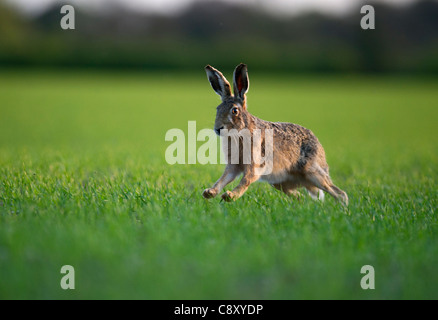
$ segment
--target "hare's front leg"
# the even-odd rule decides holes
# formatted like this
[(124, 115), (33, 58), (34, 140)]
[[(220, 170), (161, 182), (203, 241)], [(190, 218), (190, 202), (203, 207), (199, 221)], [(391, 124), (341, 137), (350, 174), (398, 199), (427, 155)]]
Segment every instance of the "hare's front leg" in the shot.
[(207, 199), (212, 198), (214, 198), (224, 187), (230, 183), (238, 176), (240, 172), (233, 166), (232, 165), (228, 165), (225, 169), (224, 173), (223, 174), (215, 184), (214, 184), (212, 188), (208, 188), (203, 191), (203, 197)]
[(228, 191), (221, 195), (222, 199), (228, 202), (235, 200), (241, 197), (246, 191), (250, 185), (259, 179), (259, 176), (256, 175), (255, 172), (254, 168), (250, 165), (249, 165), (245, 167), (244, 171), (243, 176), (240, 182), (232, 191)]

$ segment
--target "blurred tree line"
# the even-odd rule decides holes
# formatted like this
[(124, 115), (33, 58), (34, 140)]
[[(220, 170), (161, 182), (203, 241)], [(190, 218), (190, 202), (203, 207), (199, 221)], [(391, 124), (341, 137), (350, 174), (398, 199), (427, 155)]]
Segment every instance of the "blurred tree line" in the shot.
[(408, 6), (396, 7), (375, 3), (376, 30), (362, 30), (360, 26), (360, 6), (351, 14), (339, 17), (311, 13), (287, 17), (278, 17), (257, 9), (216, 2), (197, 2), (180, 14), (169, 16), (130, 11), (112, 4), (101, 11), (85, 11), (76, 6), (76, 30), (62, 30), (60, 26), (61, 17), (60, 6), (53, 7), (38, 16), (30, 17), (23, 16), (9, 7), (0, 4), (0, 67), (33, 66), (41, 67), (128, 68), (143, 70), (162, 69), (194, 70), (209, 64), (224, 68), (231, 68), (241, 61), (251, 65), (251, 70), (295, 72), (393, 72), (438, 74), (438, 1), (423, 0)]

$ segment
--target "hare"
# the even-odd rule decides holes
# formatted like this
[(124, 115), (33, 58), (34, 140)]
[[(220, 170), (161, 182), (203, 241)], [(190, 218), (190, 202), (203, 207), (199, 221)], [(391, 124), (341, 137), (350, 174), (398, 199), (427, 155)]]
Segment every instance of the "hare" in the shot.
[[(323, 190), (348, 207), (348, 197), (346, 193), (332, 183), (324, 149), (312, 131), (296, 124), (264, 121), (250, 114), (247, 109), (247, 101), (246, 94), (249, 88), (249, 81), (247, 67), (244, 63), (236, 67), (233, 76), (233, 94), (229, 83), (222, 73), (208, 64), (205, 68), (208, 79), (214, 91), (221, 97), (222, 102), (218, 107), (214, 127), (216, 134), (230, 140), (237, 141), (240, 161), (242, 157), (242, 147), (239, 143), (240, 138), (234, 139), (230, 136), (223, 136), (224, 130), (236, 129), (238, 131), (247, 129), (252, 137), (257, 129), (262, 132), (261, 147), (257, 150), (262, 152), (269, 147), (273, 150), (272, 166), (270, 172), (263, 174), (263, 168), (252, 160), (248, 163), (230, 163), (230, 158), (232, 142), (226, 145), (227, 150), (223, 150), (228, 158), (224, 173), (212, 187), (204, 190), (202, 196), (207, 199), (215, 197), (225, 186), (235, 180), (239, 175), (243, 174), (241, 181), (232, 191), (227, 191), (220, 196), (227, 202), (235, 200), (242, 196), (251, 184), (259, 180), (268, 182), (275, 188), (289, 195), (299, 196), (298, 187), (305, 187), (312, 198), (316, 200), (324, 200)], [(270, 146), (266, 136), (267, 129), (272, 131), (273, 138)]]

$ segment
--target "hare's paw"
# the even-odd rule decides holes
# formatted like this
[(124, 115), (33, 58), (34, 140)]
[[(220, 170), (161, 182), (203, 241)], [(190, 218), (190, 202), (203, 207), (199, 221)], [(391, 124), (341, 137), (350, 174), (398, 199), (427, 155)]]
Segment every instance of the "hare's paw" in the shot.
[(223, 193), (221, 197), (224, 201), (229, 202), (233, 201), (235, 198), (235, 197), (234, 193), (230, 191), (225, 191), (227, 192)]
[(341, 200), (344, 206), (347, 208), (349, 204), (349, 200), (347, 195), (344, 191), (341, 197), (343, 199)]
[(205, 199), (208, 199), (213, 198), (217, 195), (217, 191), (216, 190), (212, 188), (207, 188), (209, 189), (205, 189), (202, 194)]

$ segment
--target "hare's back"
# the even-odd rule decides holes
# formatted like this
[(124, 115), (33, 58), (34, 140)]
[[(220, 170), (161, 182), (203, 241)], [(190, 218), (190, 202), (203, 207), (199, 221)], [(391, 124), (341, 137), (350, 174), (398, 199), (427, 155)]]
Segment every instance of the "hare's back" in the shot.
[(273, 130), (274, 128), (274, 138), (275, 138), (289, 142), (289, 143), (301, 145), (305, 144), (307, 148), (312, 148), (312, 146), (316, 147), (320, 144), (318, 140), (311, 130), (299, 125), (291, 123), (278, 122), (274, 122), (270, 124)]
[(326, 165), (324, 151), (319, 141), (312, 131), (302, 126), (295, 124), (278, 122), (276, 123), (272, 123), (272, 127), (274, 130), (274, 141), (275, 147), (280, 154), (292, 160), (292, 170), (301, 170), (310, 162), (316, 158), (324, 168)]

